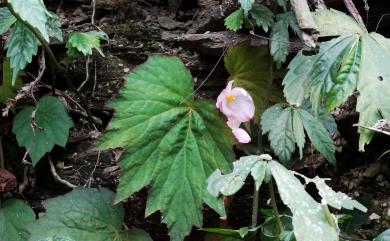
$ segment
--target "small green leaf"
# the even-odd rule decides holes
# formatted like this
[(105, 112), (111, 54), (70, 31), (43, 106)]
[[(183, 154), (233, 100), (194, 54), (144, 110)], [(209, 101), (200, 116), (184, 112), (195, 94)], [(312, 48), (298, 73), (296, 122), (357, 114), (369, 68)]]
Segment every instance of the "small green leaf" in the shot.
[(331, 111), (336, 107), (343, 103), (350, 95), (352, 95), (356, 88), (359, 74), (361, 57), (361, 44), (357, 42), (354, 46), (345, 56), (340, 68), (339, 72), (337, 76), (333, 81), (334, 82), (329, 91), (326, 97), (326, 109), (325, 111), (329, 113)]
[(262, 4), (258, 4), (254, 3), (250, 11), (250, 15), (255, 21), (257, 26), (263, 28), (265, 32), (268, 32), (269, 27), (273, 24), (274, 20), (274, 15), (272, 11), (268, 8)]
[(272, 128), (274, 124), (279, 117), (281, 113), (283, 110), (284, 106), (281, 102), (270, 107), (264, 111), (261, 117), (261, 122), (262, 134), (265, 134), (269, 132)]
[(268, 165), (276, 182), (280, 196), (284, 204), (286, 204), (292, 212), (293, 216), (292, 220), (295, 237), (297, 241), (338, 241), (338, 234), (336, 228), (330, 226), (322, 210), (322, 205), (316, 202), (305, 190), (305, 188), (301, 183), (298, 178), (295, 177), (293, 172), (290, 171), (275, 161), (271, 161)]
[[(92, 189), (78, 188), (67, 194), (56, 198), (49, 199), (43, 202), (46, 211), (44, 215), (40, 217), (37, 221), (27, 226), (27, 230), (32, 234), (29, 240), (34, 241), (43, 240), (47, 241), (52, 240), (55, 236), (59, 240), (66, 240), (79, 241), (83, 240), (94, 241), (108, 240), (127, 241), (134, 237), (134, 233), (128, 233), (124, 228), (122, 223), (124, 218), (124, 210), (122, 205), (113, 206), (114, 193), (106, 189)], [(151, 240), (138, 233), (136, 237), (142, 237), (146, 240)]]
[(22, 81), (19, 75), (17, 77), (14, 85), (12, 85), (12, 70), (10, 66), (10, 62), (7, 58), (3, 63), (3, 68), (2, 66), (3, 74), (3, 82), (0, 86), (0, 103), (5, 103), (8, 99), (13, 98), (16, 96), (17, 92), (21, 87), (22, 85)]
[(5, 8), (0, 8), (0, 35), (4, 34), (5, 32), (9, 30), (12, 25), (16, 22), (16, 18), (12, 15), (8, 9), (9, 8), (3, 7)]
[(248, 16), (249, 11), (252, 9), (252, 5), (254, 4), (255, 0), (238, 0), (240, 4), (242, 9), (243, 9), (245, 16)]
[(271, 32), (270, 41), (270, 52), (273, 57), (274, 61), (277, 63), (277, 67), (280, 68), (283, 63), (285, 62), (287, 57), (289, 53), (289, 39), (288, 26), (287, 22), (283, 20), (280, 20), (273, 24)]
[(48, 31), (49, 36), (54, 38), (60, 42), (61, 43), (63, 42), (63, 38), (62, 34), (61, 25), (59, 18), (55, 13), (50, 12), (50, 15), (48, 15), (48, 18), (46, 26)]
[(100, 45), (100, 41), (103, 40), (107, 40), (104, 34), (100, 32), (92, 31), (83, 33), (77, 32), (72, 32), (69, 37), (68, 41), (66, 45), (67, 49), (67, 54), (71, 57), (76, 57), (81, 53), (85, 56), (91, 56), (92, 54), (92, 50), (95, 49), (104, 57), (104, 54), (101, 49)]
[(340, 36), (340, 35), (353, 34), (357, 33), (360, 34), (364, 33), (364, 31), (354, 19), (346, 14), (340, 11), (333, 9), (327, 10), (317, 10), (313, 15), (316, 25), (318, 28), (321, 37)]
[(46, 41), (49, 42), (49, 36), (48, 32), (46, 28), (47, 18), (47, 11), (44, 5), (42, 0), (8, 0), (14, 10), (23, 20), (27, 22), (39, 31)]
[(374, 239), (373, 241), (389, 241), (390, 239), (390, 229), (387, 229)]
[(233, 86), (237, 87), (241, 87), (248, 91), (253, 99), (255, 106), (255, 120), (258, 122), (262, 113), (270, 104), (270, 102), (279, 102), (283, 101), (282, 92), (273, 83), (272, 61), (269, 56), (267, 48), (252, 47), (247, 43), (242, 43), (229, 49), (229, 50), (225, 57), (225, 66), (230, 75), (230, 79), (234, 80)]
[(314, 147), (332, 164), (336, 164), (335, 153), (336, 148), (328, 132), (322, 124), (321, 121), (316, 118), (311, 114), (307, 111), (303, 109), (298, 109), (304, 127), (306, 132)]
[(190, 232), (193, 225), (200, 227), (202, 223), (202, 214), (201, 209), (206, 197), (207, 177), (218, 168), (225, 172), (229, 171), (233, 157), (232, 146), (234, 142), (234, 138), (224, 119), (216, 109), (213, 102), (202, 100), (194, 100), (193, 93), (193, 81), (191, 75), (182, 62), (176, 57), (153, 56), (144, 64), (139, 66), (125, 77), (126, 82), (118, 97), (108, 104), (115, 109), (115, 114), (98, 145), (99, 149), (122, 147), (127, 150), (122, 156), (120, 163), (121, 172), (119, 185), (117, 191), (116, 202), (122, 201), (145, 186), (149, 186), (149, 194), (145, 214), (147, 216), (157, 211), (161, 212), (164, 217), (162, 221), (167, 224), (172, 241), (181, 241)]
[(239, 30), (242, 26), (244, 22), (244, 13), (242, 9), (240, 8), (232, 13), (227, 17), (226, 17), (224, 22), (225, 26), (227, 29), (235, 32)]
[(0, 233), (1, 241), (23, 241), (28, 240), (29, 234), (25, 226), (29, 223), (35, 220), (35, 214), (33, 210), (23, 201), (16, 199), (12, 199), (3, 203), (2, 207), (0, 209)]
[(38, 48), (38, 40), (32, 32), (28, 29), (20, 22), (16, 22), (11, 30), (10, 36), (8, 38), (6, 46), (7, 50), (7, 57), (10, 58), (11, 66), (13, 71), (12, 78), (12, 83), (14, 86), (19, 71), (24, 69), (28, 63), (32, 62), (32, 57), (37, 54)]
[(305, 142), (305, 136), (304, 129), (300, 114), (299, 113), (297, 109), (293, 109), (293, 131), (295, 139), (296, 142), (299, 149), (300, 157), (301, 160), (303, 156), (303, 150)]
[[(265, 161), (262, 161), (255, 163), (251, 170), (251, 174), (255, 181), (255, 184), (258, 191), (260, 187), (264, 180), (266, 173), (267, 168), (267, 164)], [(269, 159), (272, 160), (272, 159), (273, 158)]]
[(64, 105), (58, 98), (51, 96), (44, 96), (39, 101), (36, 107), (29, 107), (25, 108), (16, 115), (13, 122), (12, 132), (15, 134), (19, 145), (25, 147), (31, 158), (34, 167), (44, 155), (46, 153), (51, 151), (55, 144), (65, 147), (68, 138), (69, 130), (73, 125), (71, 118), (70, 118)]

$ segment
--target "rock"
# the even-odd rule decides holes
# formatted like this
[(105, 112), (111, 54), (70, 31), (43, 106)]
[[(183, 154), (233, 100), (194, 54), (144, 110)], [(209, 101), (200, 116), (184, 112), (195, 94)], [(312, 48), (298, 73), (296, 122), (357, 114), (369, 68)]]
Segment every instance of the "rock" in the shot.
[(169, 17), (163, 16), (162, 16), (158, 18), (158, 22), (161, 27), (168, 30), (172, 30), (180, 26), (181, 24), (181, 23), (176, 21)]
[(378, 220), (382, 217), (381, 216), (375, 213), (373, 213), (369, 216), (369, 220)]

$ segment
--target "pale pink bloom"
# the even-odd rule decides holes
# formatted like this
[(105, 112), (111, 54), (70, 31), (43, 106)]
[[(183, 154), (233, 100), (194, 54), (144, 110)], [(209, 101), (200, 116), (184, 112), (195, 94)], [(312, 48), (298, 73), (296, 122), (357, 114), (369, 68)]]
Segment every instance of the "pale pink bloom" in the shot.
[(248, 143), (251, 141), (251, 137), (249, 135), (244, 129), (240, 128), (240, 124), (242, 123), (233, 120), (229, 120), (228, 119), (227, 124), (232, 130), (232, 132), (236, 138), (240, 143)]
[(248, 121), (253, 118), (255, 111), (255, 107), (252, 98), (246, 90), (242, 88), (238, 87), (232, 88), (233, 80), (228, 83), (226, 88), (222, 91), (218, 97), (217, 101), (216, 106), (229, 120), (233, 120), (237, 122), (244, 122)]

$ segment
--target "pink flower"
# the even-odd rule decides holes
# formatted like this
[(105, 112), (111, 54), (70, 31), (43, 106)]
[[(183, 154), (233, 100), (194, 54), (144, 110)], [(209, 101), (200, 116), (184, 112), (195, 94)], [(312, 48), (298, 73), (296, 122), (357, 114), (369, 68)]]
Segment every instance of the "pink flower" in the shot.
[(240, 143), (248, 143), (251, 139), (248, 133), (243, 129), (239, 127), (242, 122), (246, 122), (253, 118), (255, 112), (255, 108), (254, 103), (250, 95), (245, 89), (237, 87), (236, 88), (232, 88), (233, 81), (229, 81), (227, 87), (222, 91), (218, 97), (217, 101), (216, 106), (228, 119), (227, 125), (231, 128), (233, 133)]

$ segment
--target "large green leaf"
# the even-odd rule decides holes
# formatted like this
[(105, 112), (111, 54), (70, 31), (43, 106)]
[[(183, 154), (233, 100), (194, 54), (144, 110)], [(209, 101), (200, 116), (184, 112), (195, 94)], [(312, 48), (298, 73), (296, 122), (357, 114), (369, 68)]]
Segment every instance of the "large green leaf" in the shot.
[(8, 9), (8, 8), (3, 7), (5, 8), (0, 8), (0, 35), (4, 34), (5, 32), (9, 30), (12, 25), (16, 22), (16, 18), (12, 15)]
[(348, 34), (354, 34), (356, 33), (361, 34), (365, 32), (354, 19), (346, 14), (340, 11), (333, 9), (327, 10), (318, 10), (312, 14), (313, 16), (319, 31), (321, 37), (338, 36)]
[(13, 122), (12, 132), (15, 134), (19, 145), (25, 147), (28, 152), (34, 166), (38, 163), (45, 153), (50, 152), (56, 144), (60, 146), (65, 147), (68, 138), (69, 130), (73, 125), (71, 118), (70, 118), (64, 105), (58, 98), (51, 96), (44, 96), (39, 101), (36, 107), (29, 107), (25, 108), (16, 115)]
[(227, 17), (226, 17), (224, 22), (225, 26), (228, 30), (235, 31), (240, 30), (244, 22), (244, 13), (242, 9), (240, 8), (232, 13)]
[(17, 78), (13, 87), (12, 82), (12, 70), (10, 66), (10, 63), (9, 58), (2, 63), (3, 77), (2, 75), (3, 80), (2, 84), (0, 86), (0, 103), (4, 103), (10, 98), (12, 98), (16, 96), (17, 92), (21, 87), (22, 85), (22, 81), (19, 75)]
[(18, 72), (26, 67), (26, 65), (32, 61), (32, 57), (37, 54), (38, 48), (38, 40), (32, 32), (28, 29), (20, 22), (16, 22), (14, 25), (8, 38), (6, 46), (7, 50), (7, 57), (10, 58), (11, 66), (13, 70), (12, 79), (12, 83), (14, 84), (16, 80)]
[(271, 32), (270, 41), (270, 52), (273, 57), (274, 61), (276, 62), (278, 67), (279, 67), (285, 62), (287, 57), (289, 53), (289, 38), (288, 25), (287, 21), (286, 21), (282, 19), (273, 24)]
[(261, 118), (261, 122), (262, 134), (266, 134), (267, 133), (271, 130), (277, 118), (279, 118), (280, 115), (284, 107), (284, 104), (280, 103), (278, 104), (276, 104), (270, 107), (264, 111)]
[(293, 172), (287, 169), (275, 161), (268, 162), (272, 175), (275, 180), (278, 187), (279, 193), (282, 200), (290, 209), (293, 215), (292, 221), (295, 237), (297, 241), (338, 241), (338, 234), (336, 228), (332, 226), (327, 220), (322, 209), (322, 205), (316, 202), (305, 190), (305, 188), (301, 183), (298, 178), (295, 177)]
[(266, 33), (272, 24), (274, 21), (274, 15), (272, 11), (268, 8), (262, 4), (258, 4), (254, 3), (250, 12), (251, 17), (255, 20), (256, 25), (263, 28)]
[(71, 241), (132, 241), (135, 234), (128, 233), (124, 228), (122, 223), (124, 218), (124, 210), (121, 204), (113, 206), (114, 193), (106, 189), (91, 189), (79, 188), (65, 195), (44, 201), (43, 204), (46, 210), (45, 214), (41, 216), (37, 221), (27, 226), (28, 230), (31, 234), (29, 241), (49, 241), (53, 239)]
[(373, 241), (389, 241), (390, 239), (390, 229), (387, 229), (374, 239)]
[(33, 210), (23, 201), (15, 199), (11, 199), (3, 203), (2, 207), (0, 209), (0, 233), (1, 241), (24, 241), (28, 239), (29, 235), (26, 229), (25, 225), (35, 220), (35, 214)]
[(267, 48), (252, 47), (247, 43), (243, 43), (230, 48), (225, 58), (225, 66), (230, 75), (230, 79), (234, 80), (233, 86), (237, 87), (241, 87), (248, 91), (252, 98), (255, 104), (255, 120), (258, 121), (261, 115), (271, 102), (279, 102), (283, 100), (281, 91), (273, 84), (274, 76), (272, 68), (272, 61), (269, 56)]
[[(357, 88), (359, 92), (356, 109), (360, 113), (359, 120), (359, 124), (371, 127), (380, 119), (390, 119), (389, 90), (390, 92), (390, 69), (388, 65), (390, 58), (390, 40), (378, 34), (373, 34), (368, 35), (368, 34), (362, 36), (362, 43), (361, 64)], [(359, 142), (359, 149), (364, 150), (365, 144), (369, 143), (373, 136), (373, 132), (363, 128), (359, 128), (360, 137)], [(381, 112), (385, 116), (381, 117)]]
[(101, 32), (91, 31), (89, 32), (72, 32), (69, 37), (68, 41), (66, 45), (67, 49), (67, 54), (71, 57), (76, 57), (81, 53), (85, 56), (91, 56), (92, 54), (92, 50), (95, 49), (99, 52), (100, 55), (104, 56), (104, 54), (100, 46), (100, 41), (103, 40), (108, 40), (104, 34)]
[(180, 241), (190, 232), (193, 225), (200, 227), (202, 223), (201, 207), (206, 197), (207, 178), (214, 170), (219, 168), (224, 172), (229, 170), (233, 158), (232, 147), (234, 139), (224, 119), (216, 109), (213, 102), (193, 99), (193, 83), (191, 75), (178, 58), (174, 57), (154, 56), (125, 77), (126, 82), (118, 97), (109, 104), (116, 112), (99, 144), (99, 149), (122, 147), (126, 149), (120, 162), (121, 173), (116, 202), (126, 199), (135, 192), (146, 186), (150, 187), (146, 211), (147, 216), (157, 211), (161, 211), (163, 216), (163, 222), (167, 224), (172, 241)]
[(304, 127), (308, 136), (316, 150), (318, 150), (330, 163), (334, 164), (336, 163), (335, 154), (336, 149), (332, 139), (330, 135), (326, 129), (318, 118), (316, 118), (307, 111), (303, 109), (298, 109)]
[(44, 5), (42, 0), (8, 0), (14, 10), (23, 20), (27, 22), (39, 31), (48, 43), (49, 41), (49, 36), (48, 32), (46, 28), (47, 18), (47, 11)]

